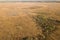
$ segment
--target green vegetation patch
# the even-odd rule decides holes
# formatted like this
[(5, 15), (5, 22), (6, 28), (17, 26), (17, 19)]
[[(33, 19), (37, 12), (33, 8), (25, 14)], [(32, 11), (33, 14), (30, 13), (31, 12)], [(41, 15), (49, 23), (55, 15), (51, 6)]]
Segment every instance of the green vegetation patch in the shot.
[(43, 34), (45, 38), (43, 39), (46, 40), (47, 40), (47, 37), (58, 28), (55, 26), (60, 23), (60, 21), (59, 20), (55, 20), (41, 15), (37, 15), (34, 17), (33, 18), (39, 27), (37, 28), (41, 27), (42, 29)]

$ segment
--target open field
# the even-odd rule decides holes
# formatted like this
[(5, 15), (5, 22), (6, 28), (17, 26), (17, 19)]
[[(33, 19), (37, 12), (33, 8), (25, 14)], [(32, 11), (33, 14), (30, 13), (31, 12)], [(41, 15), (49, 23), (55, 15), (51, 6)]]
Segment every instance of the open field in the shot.
[(37, 2), (39, 3), (35, 2), (18, 2), (14, 3), (16, 2), (9, 3), (11, 2), (7, 2), (5, 3), (0, 3), (0, 40), (60, 40), (60, 3), (52, 3), (54, 2), (50, 3), (46, 3), (42, 2), (41, 3)]

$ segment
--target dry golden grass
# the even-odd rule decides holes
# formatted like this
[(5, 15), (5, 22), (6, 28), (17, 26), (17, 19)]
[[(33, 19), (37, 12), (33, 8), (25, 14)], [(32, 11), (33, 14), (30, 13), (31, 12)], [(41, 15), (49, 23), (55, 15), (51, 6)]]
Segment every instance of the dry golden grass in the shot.
[[(0, 40), (60, 40), (60, 3), (36, 3), (32, 2), (34, 3), (26, 2), (18, 2), (16, 3), (0, 3)], [(49, 28), (49, 32), (51, 29), (51, 32), (53, 28), (55, 30), (51, 33), (49, 35), (46, 31), (47, 30), (48, 32), (47, 28), (44, 33), (44, 31), (43, 28), (44, 30), (43, 26), (44, 24), (44, 27), (49, 27), (48, 30)], [(47, 26), (43, 23), (45, 23), (49, 26)], [(56, 29), (56, 31), (54, 27), (58, 28)], [(36, 18), (37, 16), (37, 20), (36, 22)], [(42, 19), (39, 18), (42, 17)], [(50, 27), (51, 25), (53, 27)], [(49, 20), (47, 19), (50, 18)], [(43, 21), (40, 21), (41, 20)]]

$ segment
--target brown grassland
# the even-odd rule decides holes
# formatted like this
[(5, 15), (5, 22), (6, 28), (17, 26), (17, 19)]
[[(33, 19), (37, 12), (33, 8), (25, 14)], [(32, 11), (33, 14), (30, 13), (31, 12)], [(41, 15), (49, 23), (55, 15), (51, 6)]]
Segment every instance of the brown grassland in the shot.
[(15, 2), (17, 3), (14, 2), (10, 3), (12, 2), (7, 2), (5, 3), (0, 3), (0, 40), (60, 40), (60, 3), (52, 3), (54, 2), (50, 3), (48, 3), (40, 2), (42, 3), (38, 2)]

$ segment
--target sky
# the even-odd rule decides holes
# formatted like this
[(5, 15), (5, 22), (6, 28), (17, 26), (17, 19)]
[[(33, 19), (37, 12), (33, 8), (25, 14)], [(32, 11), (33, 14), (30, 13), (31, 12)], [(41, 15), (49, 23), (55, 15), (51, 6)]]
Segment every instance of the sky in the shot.
[(1, 1), (60, 1), (60, 0), (0, 0)]

